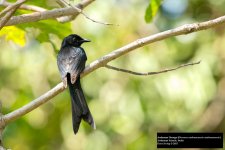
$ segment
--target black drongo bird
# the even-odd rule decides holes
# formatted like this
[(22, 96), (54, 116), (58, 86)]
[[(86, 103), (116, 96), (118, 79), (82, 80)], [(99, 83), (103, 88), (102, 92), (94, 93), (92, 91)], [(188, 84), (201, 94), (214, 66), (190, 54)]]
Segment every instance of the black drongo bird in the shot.
[(61, 75), (62, 80), (65, 87), (68, 85), (70, 93), (71, 99), (72, 111), (72, 115), (73, 129), (75, 134), (77, 133), (82, 119), (92, 126), (95, 130), (95, 123), (92, 116), (85, 99), (85, 97), (81, 87), (80, 80), (80, 75), (81, 73), (84, 69), (87, 58), (86, 54), (84, 50), (81, 46), (82, 43), (86, 42), (90, 42), (89, 40), (81, 38), (81, 37), (75, 34), (72, 34), (66, 37), (65, 37), (62, 43), (61, 48), (58, 54), (57, 59), (57, 63), (59, 71)]

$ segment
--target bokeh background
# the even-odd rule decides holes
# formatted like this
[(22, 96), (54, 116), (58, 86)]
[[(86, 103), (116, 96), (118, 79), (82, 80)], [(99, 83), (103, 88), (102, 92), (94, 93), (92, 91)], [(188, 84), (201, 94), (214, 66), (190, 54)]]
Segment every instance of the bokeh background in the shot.
[[(192, 66), (168, 73), (152, 76), (136, 76), (103, 68), (97, 70), (82, 79), (82, 86), (91, 111), (96, 123), (97, 129), (93, 130), (83, 121), (78, 134), (74, 136), (72, 128), (70, 98), (67, 90), (53, 98), (52, 100), (19, 119), (8, 125), (4, 131), (4, 146), (16, 150), (120, 150), (147, 150), (156, 149), (156, 132), (170, 132), (174, 131), (187, 132), (225, 132), (225, 74), (224, 70), (225, 62), (225, 40), (224, 25), (208, 30), (171, 38), (145, 46), (115, 60), (109, 63), (115, 66), (141, 72), (157, 71), (163, 68), (174, 67), (188, 62), (201, 61), (199, 65)], [(147, 36), (185, 24), (209, 20), (225, 14), (225, 0), (165, 0), (152, 23), (148, 24), (144, 21), (145, 12), (150, 0), (116, 0), (102, 1), (94, 1), (84, 12), (94, 19), (120, 25), (106, 26), (92, 22), (81, 15), (72, 23), (61, 24), (54, 20), (43, 21), (36, 23), (25, 24), (3, 28), (0, 32), (0, 97), (3, 107), (2, 113), (6, 114), (28, 103), (49, 90), (61, 81), (57, 68), (56, 61), (57, 51), (60, 47), (62, 38), (71, 33), (76, 33), (93, 41), (84, 45), (88, 58), (87, 65), (102, 56), (139, 38)], [(30, 1), (26, 3), (50, 9), (59, 7), (54, 1), (49, 0), (45, 1)], [(16, 13), (28, 13), (28, 11), (21, 10)], [(80, 1), (69, 1), (73, 4)]]

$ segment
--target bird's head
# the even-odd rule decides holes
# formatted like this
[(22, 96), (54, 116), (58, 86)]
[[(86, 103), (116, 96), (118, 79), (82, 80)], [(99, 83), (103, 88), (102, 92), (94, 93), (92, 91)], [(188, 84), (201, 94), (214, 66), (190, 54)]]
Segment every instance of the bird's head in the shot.
[(83, 38), (78, 35), (74, 34), (72, 34), (64, 38), (62, 45), (65, 46), (70, 45), (68, 46), (80, 47), (82, 43), (83, 44), (85, 42), (90, 42), (90, 40), (86, 39)]

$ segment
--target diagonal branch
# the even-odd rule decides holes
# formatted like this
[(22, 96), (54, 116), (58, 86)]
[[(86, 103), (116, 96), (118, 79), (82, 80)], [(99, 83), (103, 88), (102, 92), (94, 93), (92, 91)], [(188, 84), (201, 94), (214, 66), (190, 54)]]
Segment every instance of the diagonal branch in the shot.
[[(69, 16), (64, 16), (57, 19), (59, 22), (63, 23), (68, 22), (75, 19), (77, 17), (73, 15)], [(62, 8), (67, 7), (68, 7), (67, 3), (66, 5), (65, 2), (62, 0), (56, 0), (56, 1), (60, 7), (61, 5)]]
[[(40, 7), (32, 5), (22, 5), (18, 8), (21, 9), (28, 10), (36, 12), (41, 12), (48, 11), (47, 9)], [(67, 16), (63, 16), (55, 19), (57, 19), (57, 21), (59, 21), (60, 23), (64, 23), (72, 20), (74, 20), (77, 16), (76, 12), (75, 15)], [(0, 3), (0, 6), (11, 7), (12, 7), (13, 3), (8, 2), (4, 1)], [(61, 7), (65, 7), (69, 6), (69, 5), (68, 5), (64, 3), (63, 4), (63, 0), (56, 0), (56, 1)], [(76, 5), (77, 6), (70, 5), (72, 7), (77, 7), (79, 13), (80, 13), (79, 11), (83, 12), (82, 9), (84, 6), (84, 5), (80, 4)], [(86, 6), (90, 4), (90, 3), (94, 1), (94, 0), (89, 1), (91, 0), (88, 1), (82, 4), (86, 4), (85, 5)]]
[[(8, 22), (11, 17), (15, 12), (26, 0), (18, 0), (16, 3), (5, 8), (0, 14), (0, 16), (2, 16), (4, 17), (0, 18), (0, 31), (4, 26), (7, 22)], [(3, 16), (4, 14), (5, 16)]]
[[(8, 114), (4, 115), (2, 119), (4, 120), (4, 124), (6, 124), (26, 114), (36, 108), (43, 104), (60, 93), (65, 89), (62, 83), (60, 83), (57, 85), (49, 91), (42, 95), (36, 99), (27, 104), (20, 108)], [(1, 121), (0, 124), (1, 126)]]
[[(14, 25), (19, 24), (32, 22), (36, 22), (42, 20), (53, 19), (58, 18), (64, 16), (68, 16), (72, 15), (77, 16), (80, 12), (72, 7), (68, 7), (66, 8), (62, 8), (56, 9), (40, 12), (36, 12), (28, 14), (24, 14), (19, 16), (15, 16), (10, 19), (7, 23), (6, 26)], [(84, 8), (94, 1), (95, 0), (84, 0), (82, 1), (76, 5), (76, 7), (83, 8)]]
[(90, 73), (98, 68), (105, 66), (107, 63), (121, 56), (130, 52), (131, 51), (144, 46), (148, 44), (153, 43), (158, 41), (163, 40), (170, 37), (187, 34), (194, 32), (201, 31), (199, 30), (204, 30), (215, 27), (216, 26), (225, 23), (225, 16), (222, 16), (215, 19), (204, 22), (198, 23), (188, 24), (169, 30), (165, 31), (149, 36), (139, 39), (124, 46), (96, 60), (86, 67), (82, 75), (83, 76), (84, 76)]
[(142, 73), (129, 70), (125, 69), (118, 68), (107, 64), (104, 66), (109, 69), (114, 70), (121, 72), (127, 73), (129, 74), (143, 76), (154, 75), (168, 72), (180, 69), (181, 68), (193, 65), (200, 64), (201, 61), (197, 61), (199, 62), (196, 62), (184, 64), (181, 65), (173, 68), (165, 69), (158, 71), (154, 72), (150, 72)]
[[(21, 9), (33, 11), (37, 12), (46, 11), (46, 9), (44, 8), (33, 5), (24, 5), (24, 4), (20, 6), (19, 9)], [(11, 6), (14, 4), (9, 2), (4, 1), (0, 3), (0, 6), (5, 6), (6, 7)]]
[(13, 9), (17, 8), (18, 7), (22, 4), (20, 3), (24, 3), (26, 1), (21, 0), (23, 1), (19, 0), (17, 2), (13, 4), (8, 6), (3, 10), (0, 12), (0, 17), (1, 17), (12, 10)]
[[(223, 16), (215, 19), (204, 22), (184, 25), (179, 27), (159, 33), (140, 39), (137, 40), (128, 44), (116, 50), (115, 50), (108, 54), (91, 63), (91, 64), (87, 66), (82, 74), (82, 78), (83, 77), (94, 71), (99, 68), (104, 66), (109, 62), (121, 56), (145, 45), (171, 37), (190, 33), (211, 28), (221, 24), (225, 23), (225, 16)], [(10, 113), (3, 116), (4, 123), (7, 124), (12, 121), (19, 118), (24, 115), (48, 101), (55, 96), (60, 93), (64, 90), (64, 87), (62, 83), (59, 83), (59, 84), (38, 98), (29, 103), (22, 107), (17, 109)], [(1, 125), (3, 124), (3, 120), (0, 124)]]
[[(68, 5), (67, 2), (66, 4), (64, 0), (56, 0), (56, 1), (58, 4), (59, 5), (63, 8), (69, 7), (69, 6), (73, 7), (77, 7), (78, 8), (78, 12), (80, 13), (82, 10), (81, 11), (82, 7), (81, 5), (74, 6), (72, 5)], [(77, 15), (75, 14), (76, 15), (64, 16), (56, 19), (61, 23), (63, 23), (68, 22), (75, 19)], [(79, 11), (80, 9), (80, 12)]]

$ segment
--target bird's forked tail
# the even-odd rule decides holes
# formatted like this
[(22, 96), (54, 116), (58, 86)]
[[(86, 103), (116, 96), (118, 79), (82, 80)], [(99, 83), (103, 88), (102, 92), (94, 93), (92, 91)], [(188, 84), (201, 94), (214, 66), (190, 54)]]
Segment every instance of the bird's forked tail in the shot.
[(81, 120), (82, 119), (88, 123), (94, 129), (96, 128), (95, 123), (90, 111), (86, 102), (85, 97), (83, 91), (81, 87), (80, 80), (80, 76), (79, 76), (74, 84), (71, 83), (70, 76), (71, 75), (67, 74), (67, 85), (68, 83), (71, 99), (72, 111), (72, 115), (73, 129), (75, 134), (78, 132)]

